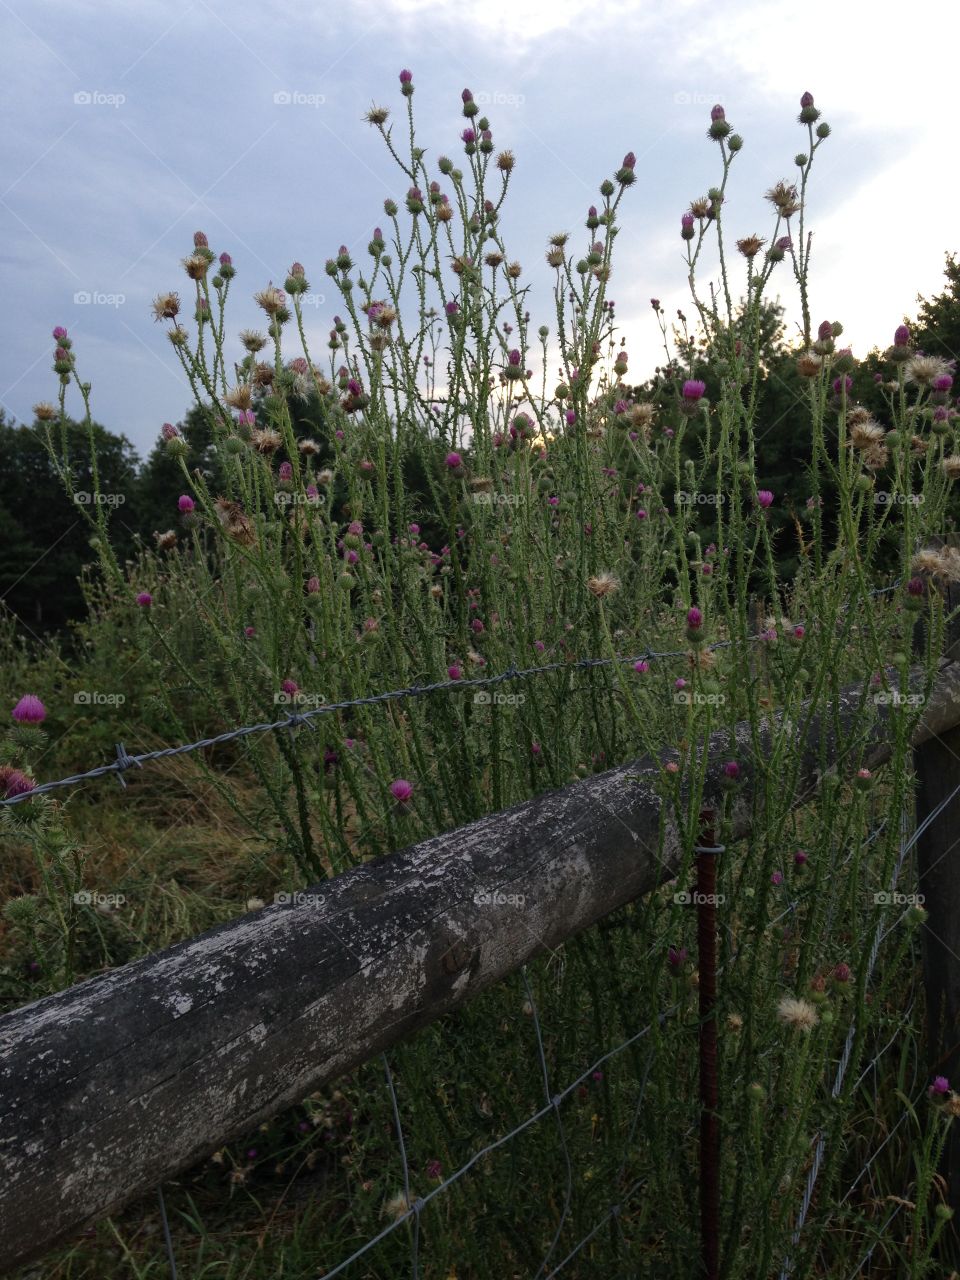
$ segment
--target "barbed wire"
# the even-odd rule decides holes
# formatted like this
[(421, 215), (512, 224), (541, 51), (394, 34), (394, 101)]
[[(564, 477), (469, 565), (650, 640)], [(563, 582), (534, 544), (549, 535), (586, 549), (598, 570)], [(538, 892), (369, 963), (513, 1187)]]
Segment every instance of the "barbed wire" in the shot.
[[(22, 803), (36, 796), (67, 787), (81, 784), (109, 774), (116, 774), (121, 787), (127, 787), (123, 775), (128, 768), (141, 768), (147, 763), (216, 746), (252, 735), (286, 729), (291, 732), (302, 725), (314, 730), (313, 719), (356, 708), (374, 706), (402, 699), (419, 697), (437, 693), (489, 687), (509, 681), (529, 678), (551, 672), (633, 665), (638, 662), (689, 656), (689, 649), (662, 651), (648, 650), (628, 657), (590, 658), (562, 661), (519, 669), (513, 664), (500, 674), (463, 679), (439, 681), (424, 685), (416, 684), (375, 694), (328, 703), (278, 719), (235, 728), (188, 743), (130, 755), (122, 742), (115, 744), (116, 759), (92, 769), (34, 786), (30, 790), (0, 800), (0, 808)], [(737, 642), (725, 639), (702, 647), (707, 651), (715, 651), (731, 647)], [(894, 591), (900, 584), (900, 580), (886, 587), (868, 592), (870, 598)], [(759, 642), (767, 638), (765, 632), (746, 637), (747, 643)]]

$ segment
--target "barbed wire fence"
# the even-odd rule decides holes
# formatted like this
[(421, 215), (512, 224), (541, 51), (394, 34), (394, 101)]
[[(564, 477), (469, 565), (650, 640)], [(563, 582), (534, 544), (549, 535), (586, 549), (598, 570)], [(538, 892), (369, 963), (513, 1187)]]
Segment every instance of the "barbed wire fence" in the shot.
[[(410, 1225), (410, 1274), (413, 1280), (421, 1280), (422, 1220), (423, 1211), (489, 1156), (552, 1115), (565, 1167), (563, 1200), (551, 1241), (532, 1280), (552, 1280), (574, 1262), (605, 1227), (612, 1223), (623, 1246), (627, 1245), (623, 1216), (647, 1179), (641, 1177), (623, 1185), (641, 1116), (654, 1052), (651, 1048), (636, 1087), (624, 1153), (611, 1184), (608, 1206), (585, 1234), (557, 1258), (575, 1194), (569, 1135), (564, 1122), (564, 1103), (605, 1064), (647, 1039), (656, 1025), (662, 1026), (679, 1012), (676, 1004), (601, 1054), (575, 1078), (557, 1089), (552, 1085), (540, 1014), (525, 965), (519, 971), (526, 995), (534, 1034), (533, 1055), (543, 1082), (544, 1104), (506, 1133), (483, 1146), (425, 1194), (415, 1196), (397, 1086), (386, 1053), (381, 1056), (402, 1175), (404, 1208), (382, 1229), (346, 1257), (321, 1273), (325, 1280), (343, 1275), (401, 1228)], [(186, 743), (131, 755), (119, 742), (114, 760), (86, 771), (36, 785), (31, 791), (1, 800), (0, 805), (22, 804), (35, 796), (79, 785), (113, 774), (124, 787), (124, 772), (165, 758), (191, 753), (255, 734), (314, 727), (314, 720), (344, 711), (448, 692), (484, 689), (553, 672), (628, 666), (641, 661), (687, 659), (688, 649), (646, 650), (631, 656), (560, 661), (472, 678), (417, 684), (295, 712), (275, 720), (246, 725)], [(816, 1136), (812, 1158), (792, 1235), (793, 1251), (799, 1247), (813, 1202), (825, 1154), (825, 1135), (821, 1132)], [(928, 826), (960, 795), (960, 786), (907, 836), (908, 817), (903, 813), (900, 853), (890, 887), (895, 889), (907, 857)], [(165, 1254), (172, 1280), (178, 1280), (177, 1261), (162, 1184), (157, 1191)], [(907, 1117), (905, 1113), (857, 1173), (839, 1204), (845, 1204)], [(841, 1091), (848, 1070), (856, 1028), (851, 1024), (832, 1087), (833, 1098)], [(874, 934), (867, 977), (869, 984), (883, 942), (894, 926)], [(862, 1070), (854, 1087), (861, 1083), (889, 1049), (890, 1043), (880, 1048)], [(798, 901), (792, 898), (772, 923), (788, 918), (797, 911)], [(790, 1280), (792, 1261), (788, 1254), (780, 1270), (781, 1280)], [(869, 1248), (850, 1280), (869, 1263), (877, 1243)], [(875, 597), (897, 590), (899, 581), (869, 593)], [(898, 1205), (878, 1230), (877, 1240), (902, 1207)], [(714, 651), (729, 647), (736, 642), (727, 640), (704, 647)], [(869, 844), (883, 834), (883, 823), (866, 837)], [(727, 962), (735, 966), (741, 952), (733, 948)], [(750, 644), (764, 640), (764, 633), (747, 637)], [(903, 1016), (909, 1018), (915, 1006), (912, 998)], [(683, 1138), (685, 1142), (695, 1134), (695, 1124)], [(655, 943), (646, 958), (660, 945)]]
[[(144, 764), (213, 747), (252, 735), (283, 730), (292, 731), (303, 726), (312, 729), (314, 719), (357, 708), (375, 706), (403, 699), (424, 697), (437, 693), (494, 687), (500, 684), (553, 672), (628, 666), (638, 662), (688, 657), (689, 649), (661, 651), (649, 649), (629, 657), (576, 659), (520, 668), (513, 665), (501, 673), (464, 679), (439, 681), (423, 685), (415, 684), (366, 696), (326, 703), (306, 711), (293, 712), (281, 718), (238, 727), (188, 743), (130, 755), (122, 742), (115, 746), (116, 759), (83, 772), (33, 786), (29, 791), (0, 799), (0, 807), (23, 803), (34, 797), (67, 787), (79, 785), (115, 773), (121, 786), (126, 786), (123, 775), (130, 767), (142, 768)], [(712, 652), (731, 647), (737, 642), (726, 640), (703, 646), (705, 650)], [(901, 585), (899, 581), (868, 593), (871, 598), (887, 594)], [(765, 639), (765, 632), (747, 636), (747, 643), (759, 643)]]

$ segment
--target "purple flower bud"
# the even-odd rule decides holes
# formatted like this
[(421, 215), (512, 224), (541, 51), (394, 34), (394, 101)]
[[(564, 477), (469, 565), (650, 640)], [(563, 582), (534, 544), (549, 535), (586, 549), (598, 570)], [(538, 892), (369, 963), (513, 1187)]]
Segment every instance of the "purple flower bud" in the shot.
[[(219, 260), (221, 266), (232, 266), (232, 258), (230, 254), (226, 252), (220, 253)], [(302, 267), (301, 269), (301, 275), (302, 273)]]
[(66, 328), (62, 326), (57, 326), (52, 330), (52, 335), (58, 343), (67, 338), (68, 332)]
[(814, 100), (813, 95), (809, 92), (804, 92), (801, 97), (800, 102), (801, 108), (807, 108), (814, 105)]
[(949, 375), (945, 374), (935, 378), (932, 384), (933, 390), (939, 392), (948, 392), (951, 388), (953, 384), (953, 378)]
[(818, 332), (818, 340), (825, 341), (833, 338), (833, 328), (831, 322), (824, 321), (819, 325)]
[(895, 331), (894, 338), (894, 346), (907, 347), (910, 343), (910, 330), (905, 324), (901, 324)]
[(162, 438), (166, 441), (178, 438), (179, 433), (172, 423), (163, 423), (161, 430)]
[(686, 621), (687, 627), (691, 629), (699, 629), (703, 623), (703, 616), (701, 610), (694, 606), (688, 610)]
[(151, 594), (147, 592), (141, 592), (136, 597), (136, 602), (138, 606), (146, 608), (151, 606), (153, 602), (153, 598)]
[(463, 465), (461, 455), (455, 451), (451, 451), (446, 455), (445, 464), (449, 469), (453, 470), (462, 466)]
[(727, 761), (723, 767), (723, 773), (725, 777), (734, 780), (738, 779), (741, 772), (740, 765), (735, 761)]
[(19, 724), (39, 724), (45, 719), (46, 710), (41, 700), (36, 695), (28, 694), (21, 698), (12, 711), (12, 718)]
[(468, 89), (463, 89), (461, 96), (462, 102), (465, 104), (469, 102), (473, 101), (473, 96), (472, 92)]
[(726, 118), (724, 108), (718, 104), (711, 109), (711, 122), (724, 121)]
[(770, 508), (774, 500), (774, 495), (771, 491), (765, 490), (759, 490), (757, 496), (758, 503), (762, 509)]
[(623, 157), (622, 169), (633, 171), (635, 169), (636, 159), (634, 152), (630, 151)]
[(521, 353), (515, 349), (509, 352), (508, 361), (511, 366), (520, 366), (521, 362)]
[(931, 1097), (941, 1097), (947, 1095), (950, 1091), (950, 1087), (948, 1079), (942, 1076), (937, 1076), (929, 1087), (928, 1092)]
[(178, 510), (182, 513), (187, 513), (192, 512), (195, 508), (195, 503), (193, 498), (188, 495), (181, 495), (178, 499)]
[(412, 72), (407, 69), (403, 69), (399, 74), (399, 80), (402, 85), (410, 84), (412, 81)]
[(292, 464), (286, 460), (285, 462), (281, 463), (278, 470), (279, 478), (282, 481), (290, 481), (293, 476), (293, 471)]
[(476, 134), (474, 130), (469, 128), (467, 128), (462, 131), (461, 138), (465, 144), (473, 144), (476, 140)]
[(413, 790), (413, 786), (408, 780), (402, 779), (396, 779), (390, 785), (389, 789), (395, 800), (400, 804), (405, 804), (409, 802), (412, 796)]
[(686, 380), (683, 385), (682, 391), (682, 395), (685, 400), (692, 401), (698, 401), (704, 394), (706, 390), (706, 386), (704, 382), (699, 380)]

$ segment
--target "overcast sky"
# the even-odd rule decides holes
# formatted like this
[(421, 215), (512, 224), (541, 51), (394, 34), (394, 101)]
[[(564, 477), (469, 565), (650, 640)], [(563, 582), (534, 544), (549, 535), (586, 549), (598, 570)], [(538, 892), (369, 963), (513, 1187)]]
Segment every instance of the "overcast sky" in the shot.
[[(149, 304), (159, 291), (189, 286), (179, 264), (201, 228), (216, 252), (229, 251), (239, 272), (231, 289), (230, 331), (261, 323), (251, 295), (300, 259), (323, 302), (308, 309), (314, 350), (320, 352), (337, 306), (322, 265), (345, 242), (362, 260), (387, 196), (402, 202), (406, 184), (363, 114), (374, 101), (402, 114), (398, 71), (412, 69), (421, 146), (458, 157), (461, 89), (470, 88), (491, 119), (496, 146), (513, 148), (518, 160), (501, 223), (510, 252), (524, 264), (533, 322), (551, 323), (551, 272), (542, 259), (548, 235), (566, 229), (583, 238), (586, 209), (629, 149), (637, 154), (637, 182), (624, 199), (610, 289), (638, 381), (656, 364), (658, 335), (648, 300), (656, 295), (669, 310), (688, 304), (678, 222), (688, 202), (717, 181), (719, 152), (705, 136), (711, 106), (719, 101), (746, 144), (734, 165), (725, 213), (731, 235), (770, 234), (772, 218), (762, 192), (789, 176), (807, 133), (795, 122), (801, 93), (809, 89), (834, 131), (814, 162), (808, 222), (814, 233), (812, 300), (813, 320), (840, 319), (856, 355), (889, 343), (896, 323), (916, 310), (916, 295), (941, 291), (945, 250), (957, 250), (958, 177), (945, 125), (955, 117), (953, 76), (938, 66), (939, 47), (954, 45), (940, 5), (739, 2), (676, 0), (669, 5), (605, 0), (489, 0), (465, 8), (440, 0), (357, 0), (345, 5), (202, 0), (75, 0), (70, 4), (0, 0), (5, 122), (0, 211), (6, 325), (0, 350), (0, 404), (26, 422), (37, 399), (55, 399), (51, 328), (67, 325), (99, 420), (147, 453), (165, 420), (180, 420), (191, 402), (189, 388)], [(780, 289), (791, 323), (800, 318), (786, 263)]]

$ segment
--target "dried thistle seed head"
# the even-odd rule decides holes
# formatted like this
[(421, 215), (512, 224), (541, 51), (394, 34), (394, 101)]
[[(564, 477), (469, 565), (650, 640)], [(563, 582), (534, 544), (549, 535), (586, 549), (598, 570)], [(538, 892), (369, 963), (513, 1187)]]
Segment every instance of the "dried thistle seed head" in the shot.
[(863, 451), (862, 455), (862, 460), (865, 468), (870, 471), (876, 471), (882, 469), (889, 462), (889, 451), (885, 445), (874, 445)]
[(882, 445), (886, 434), (881, 426), (868, 417), (867, 421), (859, 421), (852, 425), (848, 443), (850, 447), (863, 451), (874, 449)]
[(278, 432), (270, 428), (252, 430), (251, 437), (251, 442), (258, 451), (263, 454), (273, 454), (282, 444), (282, 437)]
[(198, 254), (194, 254), (187, 257), (182, 260), (182, 264), (189, 278), (195, 281), (203, 279), (207, 272), (210, 264), (207, 258)]
[(254, 296), (255, 301), (268, 315), (275, 316), (287, 310), (286, 305), (286, 295), (283, 290), (273, 286), (271, 282), (266, 289), (257, 292)]
[(808, 1034), (818, 1023), (818, 1015), (814, 1005), (805, 1000), (785, 996), (779, 1002), (777, 1008), (777, 1016), (780, 1021), (787, 1026)]
[(937, 356), (917, 355), (912, 357), (905, 365), (905, 381), (926, 387), (939, 377), (949, 376), (952, 372), (950, 364), (945, 360)]
[(950, 481), (960, 478), (960, 455), (953, 454), (943, 458), (941, 465), (945, 475)]
[(385, 123), (389, 117), (389, 109), (385, 107), (373, 105), (366, 113), (364, 118), (367, 122), (379, 127)]
[(776, 207), (781, 216), (787, 219), (800, 210), (800, 204), (797, 190), (794, 185), (782, 179), (765, 193), (765, 198)]
[(216, 500), (215, 507), (217, 517), (225, 533), (242, 545), (251, 546), (255, 540), (254, 529), (251, 521), (239, 504), (221, 497)]
[(262, 334), (257, 331), (249, 330), (244, 329), (240, 332), (239, 337), (242, 344), (247, 351), (252, 354), (256, 354), (267, 345), (267, 338)]
[(620, 588), (620, 580), (608, 572), (604, 572), (588, 579), (586, 584), (588, 589), (595, 597), (600, 598), (613, 594)]
[(55, 420), (58, 416), (58, 409), (52, 404), (46, 401), (42, 401), (34, 405), (32, 411), (36, 419), (43, 422)]
[(307, 438), (302, 440), (298, 444), (299, 450), (306, 456), (312, 456), (320, 452), (320, 447), (317, 442), (312, 439)]
[(521, 265), (517, 260), (508, 264), (506, 271), (507, 276), (512, 279), (518, 279), (522, 271)]
[(821, 370), (823, 364), (822, 359), (818, 354), (809, 351), (801, 354), (797, 360), (797, 369), (798, 373), (801, 377), (812, 378), (817, 376)]
[(912, 435), (910, 440), (911, 450), (914, 456), (921, 457), (926, 453), (929, 447), (929, 441), (917, 435)]
[(168, 550), (177, 544), (177, 533), (171, 529), (162, 533), (154, 531), (154, 537), (157, 543), (158, 550)]
[(952, 547), (933, 548), (929, 547), (923, 549), (914, 556), (911, 567), (915, 574), (937, 580), (945, 584), (960, 582), (960, 551)]
[(152, 307), (155, 320), (172, 319), (176, 317), (180, 309), (180, 298), (176, 292), (168, 292), (159, 295), (153, 300)]
[(275, 375), (275, 370), (273, 366), (261, 361), (255, 365), (252, 372), (252, 381), (254, 385), (261, 387), (266, 387), (272, 385)]
[(859, 423), (866, 423), (872, 421), (871, 415), (868, 409), (861, 405), (855, 405), (848, 410), (846, 419), (847, 425), (851, 428)]
[(496, 162), (497, 168), (502, 172), (507, 173), (511, 172), (515, 165), (515, 158), (513, 152), (509, 150), (504, 150), (497, 155)]
[(546, 261), (551, 267), (558, 268), (564, 264), (565, 258), (563, 250), (558, 247), (551, 247), (546, 254)]
[(568, 241), (569, 237), (569, 233), (557, 233), (550, 237), (549, 242), (551, 246), (562, 249)]
[(484, 258), (485, 264), (492, 268), (496, 268), (502, 264), (504, 260), (503, 254), (498, 251), (490, 251)]
[(252, 403), (252, 390), (250, 384), (240, 384), (226, 391), (224, 398), (229, 407), (244, 411), (250, 408)]
[(737, 240), (737, 247), (740, 253), (749, 260), (755, 257), (765, 243), (764, 239), (756, 235), (752, 235), (747, 237)]
[(709, 215), (711, 208), (711, 202), (706, 196), (692, 200), (689, 207), (689, 213), (696, 219), (701, 219), (705, 218)]

